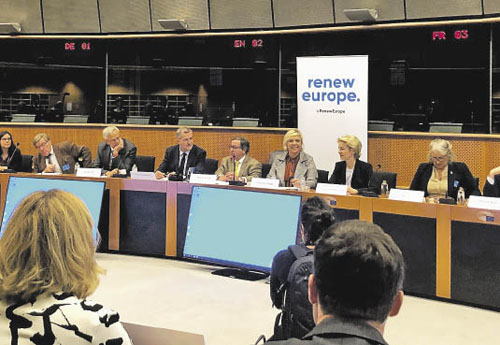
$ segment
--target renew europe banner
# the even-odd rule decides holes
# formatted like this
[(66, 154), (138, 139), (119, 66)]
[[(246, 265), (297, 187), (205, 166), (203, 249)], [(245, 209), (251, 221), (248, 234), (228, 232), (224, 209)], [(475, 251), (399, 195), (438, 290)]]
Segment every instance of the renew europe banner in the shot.
[(297, 57), (297, 87), (298, 127), (304, 138), (304, 151), (313, 156), (318, 169), (328, 170), (331, 175), (335, 162), (339, 161), (337, 145), (337, 138), (346, 134), (356, 135), (363, 144), (360, 160), (367, 161), (367, 151), (368, 73), (368, 56), (325, 56), (321, 57)]

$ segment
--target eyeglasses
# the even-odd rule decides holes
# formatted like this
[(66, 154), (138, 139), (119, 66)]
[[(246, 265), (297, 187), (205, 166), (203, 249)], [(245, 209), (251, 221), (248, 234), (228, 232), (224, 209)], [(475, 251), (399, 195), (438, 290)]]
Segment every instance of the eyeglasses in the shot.
[(47, 146), (49, 142), (48, 141), (44, 141), (46, 142), (36, 144), (35, 146), (38, 150), (39, 149), (43, 147), (46, 147)]
[(12, 141), (12, 139), (10, 138), (4, 138), (0, 139), (2, 141)]
[(241, 149), (241, 147), (239, 146), (229, 146), (229, 148), (234, 150)]
[(434, 157), (436, 156), (431, 156), (431, 159), (434, 161), (441, 162), (443, 161), (448, 157), (444, 156), (440, 156)]

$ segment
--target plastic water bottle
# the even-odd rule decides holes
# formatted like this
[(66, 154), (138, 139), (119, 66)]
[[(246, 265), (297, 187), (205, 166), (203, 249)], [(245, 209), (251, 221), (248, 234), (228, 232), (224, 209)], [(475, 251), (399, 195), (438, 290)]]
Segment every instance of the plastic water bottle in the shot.
[(135, 163), (132, 167), (131, 171), (133, 172), (137, 172), (138, 170), (138, 168), (136, 164)]
[(76, 175), (78, 170), (80, 167), (79, 163), (77, 162), (76, 161), (74, 168), (74, 174)]
[(386, 180), (382, 180), (384, 181), (381, 183), (380, 191), (381, 191), (380, 195), (383, 197), (387, 197), (389, 189), (388, 184)]
[(466, 200), (465, 197), (465, 193), (463, 187), (460, 187), (458, 192), (457, 195), (457, 204), (460, 205), (465, 205)]

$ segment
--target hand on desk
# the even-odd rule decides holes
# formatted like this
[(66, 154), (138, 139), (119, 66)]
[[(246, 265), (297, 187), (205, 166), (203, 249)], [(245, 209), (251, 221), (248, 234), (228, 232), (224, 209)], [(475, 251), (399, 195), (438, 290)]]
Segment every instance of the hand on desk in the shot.
[(348, 196), (349, 195), (356, 195), (358, 194), (358, 190), (351, 188), (353, 187), (348, 186), (347, 189)]
[(219, 177), (218, 179), (222, 181), (232, 181), (234, 178), (234, 172), (228, 172), (224, 175)]
[(119, 169), (116, 168), (112, 170), (105, 173), (106, 176), (108, 177), (112, 177), (114, 175), (119, 173)]
[(47, 164), (46, 168), (42, 171), (45, 173), (54, 173), (55, 171), (55, 165), (53, 164)]
[(491, 177), (493, 180), (496, 175), (500, 174), (500, 166), (497, 167), (492, 169), (491, 169), (489, 173), (488, 177)]

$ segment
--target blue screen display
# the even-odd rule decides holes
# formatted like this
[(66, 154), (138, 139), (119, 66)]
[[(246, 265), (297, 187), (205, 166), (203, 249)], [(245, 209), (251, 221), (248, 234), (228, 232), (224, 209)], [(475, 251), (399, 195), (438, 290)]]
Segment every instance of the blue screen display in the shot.
[(14, 210), (23, 199), (30, 194), (37, 191), (46, 191), (52, 189), (58, 189), (70, 192), (80, 198), (86, 205), (94, 221), (93, 236), (97, 240), (97, 227), (99, 220), (105, 182), (101, 181), (86, 181), (80, 180), (58, 179), (39, 178), (17, 177), (11, 176), (9, 180), (2, 221), (0, 236), (2, 235)]
[(266, 271), (270, 271), (272, 260), (276, 253), (295, 243), (299, 220), (301, 201), (300, 195), (283, 194), (193, 186), (184, 253), (185, 257), (236, 267)]

